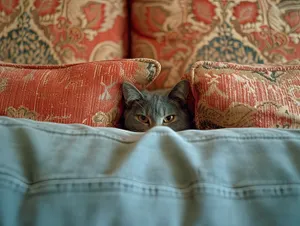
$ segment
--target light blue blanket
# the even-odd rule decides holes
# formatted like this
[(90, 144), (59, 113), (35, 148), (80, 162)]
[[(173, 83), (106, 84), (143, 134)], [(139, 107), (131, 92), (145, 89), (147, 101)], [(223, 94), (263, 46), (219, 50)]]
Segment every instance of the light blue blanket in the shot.
[(93, 128), (81, 125), (66, 125), (0, 117), (0, 226), (30, 225), (51, 226), (99, 226), (188, 226), (192, 225), (219, 226), (300, 226), (300, 131), (272, 129), (226, 129), (206, 131), (186, 131), (177, 133), (168, 128), (158, 127), (146, 133), (135, 133), (113, 128)]

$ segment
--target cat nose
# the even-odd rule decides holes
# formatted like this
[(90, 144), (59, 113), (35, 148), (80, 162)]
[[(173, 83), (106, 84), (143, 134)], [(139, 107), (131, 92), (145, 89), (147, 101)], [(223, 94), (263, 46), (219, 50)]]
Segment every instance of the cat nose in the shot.
[(156, 126), (161, 126), (164, 124), (160, 121), (155, 121), (157, 122), (153, 122), (151, 126), (151, 128), (155, 127)]

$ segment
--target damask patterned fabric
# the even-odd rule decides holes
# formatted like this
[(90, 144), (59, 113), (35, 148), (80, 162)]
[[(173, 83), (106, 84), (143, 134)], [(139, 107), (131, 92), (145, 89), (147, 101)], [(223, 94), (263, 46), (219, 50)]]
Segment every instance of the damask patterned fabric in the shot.
[(252, 66), (229, 63), (207, 62), (197, 62), (191, 70), (190, 79), (196, 104), (195, 109), (195, 120), (198, 129), (205, 129), (243, 127), (284, 128), (285, 129), (300, 129), (300, 65), (294, 66), (252, 65)]
[(141, 88), (146, 88), (151, 82), (160, 72), (160, 66), (155, 60), (141, 59), (133, 60), (118, 60), (51, 66), (22, 65), (10, 64), (0, 64), (0, 115), (16, 118), (25, 118), (35, 120), (62, 123), (79, 123), (94, 126), (117, 126), (122, 108), (122, 97), (120, 84), (124, 81), (129, 81)]
[(271, 63), (284, 64), (299, 60), (300, 56), (300, 0), (294, 0), (173, 0), (131, 0), (131, 21), (133, 25), (132, 38), (132, 57), (147, 57), (158, 59), (162, 65), (162, 74), (155, 82), (153, 88), (172, 87), (195, 61), (202, 60), (232, 62), (244, 64), (261, 63)]
[(102, 60), (123, 58), (127, 56), (128, 42), (128, 27), (127, 4), (127, 0), (24, 0), (12, 0), (8, 1), (0, 1), (0, 61), (16, 63), (37, 64), (63, 64)]

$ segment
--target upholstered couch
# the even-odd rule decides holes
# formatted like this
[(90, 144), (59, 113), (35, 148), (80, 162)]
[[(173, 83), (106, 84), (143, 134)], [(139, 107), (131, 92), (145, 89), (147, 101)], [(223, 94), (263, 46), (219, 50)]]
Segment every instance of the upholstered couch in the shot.
[[(300, 82), (300, 3), (296, 0), (159, 0), (13, 0), (0, 2), (0, 62), (0, 108), (0, 226), (27, 225), (188, 225), (217, 225), (226, 226), (279, 225), (298, 226), (300, 222)], [(122, 101), (120, 85), (123, 81), (132, 81), (138, 88), (158, 89), (171, 87), (182, 78), (189, 80), (191, 85), (190, 106), (195, 114), (196, 129), (176, 132), (166, 127), (156, 127), (145, 133), (137, 133), (123, 130), (118, 123), (122, 113)]]
[(298, 0), (236, 0), (232, 1), (224, 0), (97, 0), (70, 0), (66, 1), (52, 0), (28, 0), (24, 1), (12, 0), (8, 3), (4, 1), (0, 3), (0, 61), (18, 63), (41, 64), (61, 64), (124, 58), (148, 58), (157, 59), (162, 65), (162, 71), (160, 77), (155, 81), (154, 88), (165, 86), (172, 86), (191, 66), (196, 61), (203, 60), (232, 62), (244, 64), (263, 63), (273, 63), (282, 64), (298, 62), (300, 57), (299, 4)]

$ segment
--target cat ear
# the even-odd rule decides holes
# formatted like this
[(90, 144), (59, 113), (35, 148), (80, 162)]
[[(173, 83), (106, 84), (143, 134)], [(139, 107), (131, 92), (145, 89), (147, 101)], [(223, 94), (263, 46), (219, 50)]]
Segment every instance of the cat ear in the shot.
[(133, 101), (141, 100), (143, 98), (143, 94), (132, 84), (128, 82), (124, 82), (122, 85), (122, 89), (123, 95), (125, 102), (126, 105), (128, 105)]
[(187, 98), (190, 90), (189, 83), (187, 80), (183, 80), (181, 81), (175, 85), (168, 95), (169, 98), (179, 102), (180, 103), (184, 105), (187, 103)]

